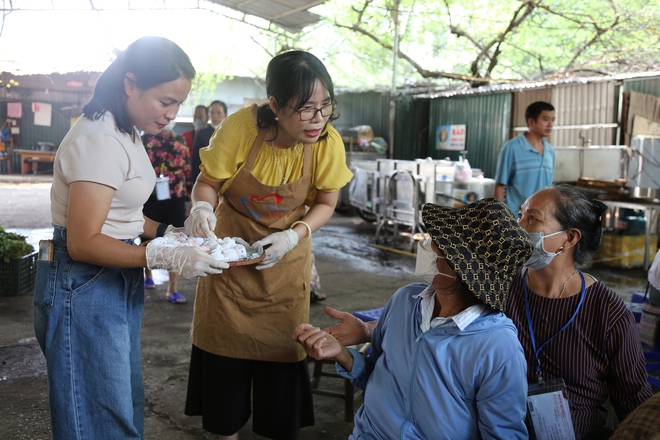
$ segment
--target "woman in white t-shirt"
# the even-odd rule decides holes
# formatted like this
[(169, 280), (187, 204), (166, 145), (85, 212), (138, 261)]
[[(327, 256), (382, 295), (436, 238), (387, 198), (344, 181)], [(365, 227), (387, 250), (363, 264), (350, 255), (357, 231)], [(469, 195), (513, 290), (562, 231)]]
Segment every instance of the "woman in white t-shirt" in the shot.
[(34, 303), (35, 334), (47, 361), (52, 434), (55, 439), (103, 438), (112, 439), (143, 438), (144, 402), (139, 335), (144, 301), (143, 267), (167, 269), (187, 278), (221, 272), (228, 265), (216, 261), (196, 247), (174, 248), (154, 245), (140, 246), (140, 237), (148, 239), (163, 235), (169, 226), (142, 217), (142, 207), (154, 188), (156, 177), (137, 130), (155, 134), (175, 118), (181, 104), (189, 93), (195, 70), (185, 52), (173, 42), (161, 37), (143, 37), (128, 46), (99, 78), (90, 102), (83, 107), (82, 115), (64, 138), (56, 154), (51, 199), (52, 222), (54, 229), (51, 251), (39, 255)]

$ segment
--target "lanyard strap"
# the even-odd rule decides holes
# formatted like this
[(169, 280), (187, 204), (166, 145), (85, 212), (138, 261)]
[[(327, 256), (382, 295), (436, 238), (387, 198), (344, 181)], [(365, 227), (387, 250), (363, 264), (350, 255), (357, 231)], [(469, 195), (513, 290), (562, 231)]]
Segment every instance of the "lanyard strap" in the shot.
[(539, 354), (542, 348), (569, 326), (573, 321), (578, 313), (583, 303), (586, 289), (586, 284), (584, 276), (582, 272), (578, 270), (582, 283), (580, 300), (574, 313), (568, 322), (556, 333), (546, 341), (537, 349), (535, 337), (533, 329), (528, 296), (529, 296), (526, 280), (527, 276), (527, 270), (525, 270), (522, 281), (524, 294), (525, 308), (527, 320), (532, 346), (536, 360), (536, 371), (538, 382), (539, 384), (543, 384), (543, 379), (541, 373)]

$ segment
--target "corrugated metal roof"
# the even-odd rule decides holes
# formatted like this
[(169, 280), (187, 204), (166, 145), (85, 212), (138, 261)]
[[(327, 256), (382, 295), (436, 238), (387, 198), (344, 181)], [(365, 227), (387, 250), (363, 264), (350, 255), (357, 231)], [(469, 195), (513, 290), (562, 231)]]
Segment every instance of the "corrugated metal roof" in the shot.
[(205, 3), (210, 3), (227, 7), (242, 13), (253, 15), (269, 21), (289, 31), (298, 32), (308, 25), (318, 22), (321, 18), (316, 14), (311, 13), (307, 10), (324, 2), (327, 0), (208, 0), (204, 1), (158, 0), (144, 2), (127, 0), (122, 1), (114, 0), (98, 0), (91, 2), (80, 1), (76, 3), (59, 1), (54, 0), (37, 3), (31, 0), (29, 4), (26, 0), (14, 0), (10, 2), (1, 2), (0, 11), (7, 13), (20, 10), (72, 10), (76, 9), (109, 10), (170, 9), (197, 9)]
[(645, 72), (637, 73), (608, 75), (593, 77), (571, 77), (548, 81), (540, 81), (520, 82), (504, 84), (497, 84), (489, 86), (477, 88), (471, 88), (467, 86), (457, 89), (415, 94), (415, 96), (433, 98), (466, 95), (489, 94), (501, 92), (511, 92), (534, 89), (538, 89), (567, 84), (585, 84), (595, 82), (639, 79), (660, 76), (660, 72)]
[(316, 23), (320, 20), (320, 16), (306, 11), (310, 8), (316, 6), (325, 2), (325, 0), (208, 0), (211, 2), (217, 4), (248, 14), (257, 16), (276, 24), (285, 29), (295, 32), (302, 30), (305, 26)]

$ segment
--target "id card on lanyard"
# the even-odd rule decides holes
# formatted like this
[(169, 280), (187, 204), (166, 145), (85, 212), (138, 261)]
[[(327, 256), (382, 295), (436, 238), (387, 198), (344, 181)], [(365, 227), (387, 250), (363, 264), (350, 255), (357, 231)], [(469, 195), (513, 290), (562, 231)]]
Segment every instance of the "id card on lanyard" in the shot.
[(529, 387), (527, 402), (528, 417), (531, 422), (533, 433), (530, 431), (530, 438), (540, 440), (575, 440), (574, 431), (571, 416), (570, 407), (566, 392), (566, 387), (562, 378), (547, 381), (542, 385), (538, 384), (534, 384)]
[(541, 369), (539, 354), (543, 347), (569, 326), (577, 315), (583, 303), (586, 290), (586, 283), (583, 273), (579, 271), (582, 284), (579, 303), (574, 313), (568, 322), (555, 334), (537, 348), (531, 317), (526, 279), (527, 271), (523, 274), (523, 286), (526, 316), (532, 345), (536, 361), (536, 371), (537, 383), (530, 385), (527, 400), (528, 418), (531, 422), (530, 437), (540, 440), (575, 440), (570, 410), (570, 405), (567, 397), (565, 381), (560, 378), (545, 381)]

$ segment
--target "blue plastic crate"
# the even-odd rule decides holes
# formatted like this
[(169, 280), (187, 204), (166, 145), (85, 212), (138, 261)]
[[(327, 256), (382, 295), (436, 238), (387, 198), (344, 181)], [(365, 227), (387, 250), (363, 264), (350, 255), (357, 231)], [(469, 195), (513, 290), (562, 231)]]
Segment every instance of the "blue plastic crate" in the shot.
[(646, 293), (644, 292), (636, 292), (632, 294), (631, 301), (633, 303), (637, 303), (642, 304), (646, 295)]

